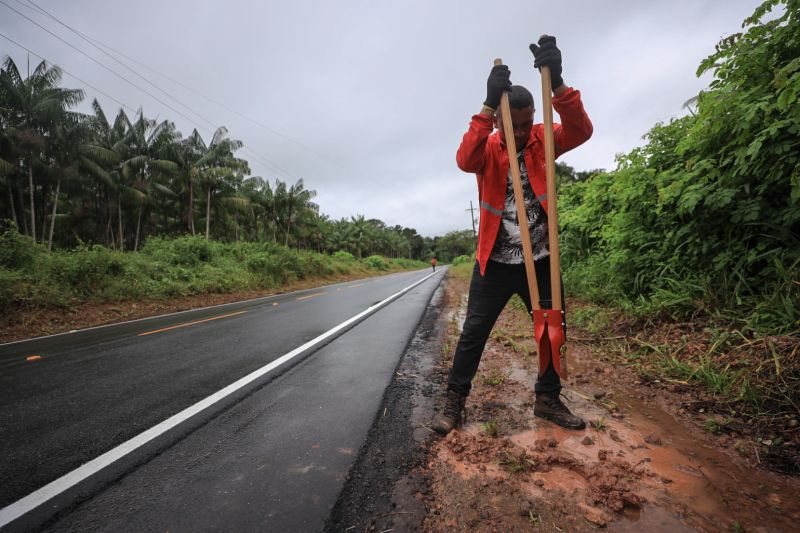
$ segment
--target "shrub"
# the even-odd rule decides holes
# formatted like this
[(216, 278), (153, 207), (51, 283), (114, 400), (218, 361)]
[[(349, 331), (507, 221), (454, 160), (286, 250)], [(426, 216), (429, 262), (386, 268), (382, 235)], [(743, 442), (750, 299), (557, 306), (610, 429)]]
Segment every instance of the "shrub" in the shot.
[(336, 259), (342, 260), (345, 261), (350, 261), (352, 262), (356, 260), (354, 256), (350, 253), (345, 251), (341, 251), (334, 252), (332, 256)]
[[(714, 69), (715, 77), (709, 88), (698, 96), (696, 113), (653, 127), (646, 136), (647, 144), (619, 157), (616, 171), (596, 174), (584, 182), (567, 184), (561, 188), (559, 202), (562, 237), (561, 256), (570, 289), (590, 297), (610, 300), (637, 313), (681, 317), (718, 312), (741, 319), (764, 333), (796, 332), (800, 293), (796, 281), (800, 275), (800, 108), (795, 101), (800, 91), (800, 66), (797, 37), (800, 27), (800, 3), (767, 1), (744, 23), (744, 31), (722, 40), (713, 55), (703, 61), (697, 73)], [(764, 16), (772, 9), (778, 18)], [(775, 7), (784, 4), (783, 14)]]
[(53, 280), (75, 296), (89, 296), (103, 290), (109, 280), (117, 277), (121, 278), (126, 276), (127, 272), (126, 266), (127, 258), (125, 254), (113, 251), (99, 245), (88, 246), (82, 245), (72, 251), (60, 251), (41, 257), (38, 262), (37, 275), (43, 274)]
[(16, 227), (12, 226), (0, 235), (0, 267), (12, 269), (19, 269), (24, 267), (33, 263), (34, 258), (41, 254), (46, 252), (44, 247), (36, 243), (30, 238), (19, 233)]
[(198, 264), (211, 262), (213, 258), (213, 241), (206, 241), (204, 237), (198, 236), (186, 236), (174, 238), (154, 237), (149, 238), (141, 249), (142, 253), (162, 261), (175, 265), (193, 266)]
[(372, 256), (359, 263), (348, 252), (337, 252), (333, 257), (315, 252), (293, 250), (279, 244), (242, 242), (229, 244), (207, 241), (203, 237), (150, 238), (139, 252), (118, 252), (99, 245), (81, 245), (72, 250), (48, 252), (14, 230), (7, 230), (0, 238), (0, 309), (9, 309), (13, 306), (64, 306), (75, 300), (121, 301), (126, 299), (163, 298), (194, 294), (221, 293), (258, 288), (275, 288), (295, 280), (338, 273), (366, 272), (370, 269), (384, 271), (390, 268), (417, 268), (425, 264), (405, 259), (387, 261), (379, 256)]
[(388, 266), (382, 257), (377, 255), (373, 255), (364, 259), (364, 261), (368, 267), (374, 269), (383, 271), (388, 269)]

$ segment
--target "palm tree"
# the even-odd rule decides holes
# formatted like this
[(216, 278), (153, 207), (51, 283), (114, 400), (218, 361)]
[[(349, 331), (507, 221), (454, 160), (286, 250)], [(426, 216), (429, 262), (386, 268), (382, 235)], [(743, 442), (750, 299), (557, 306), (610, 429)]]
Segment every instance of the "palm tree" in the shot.
[(82, 101), (85, 92), (78, 89), (66, 89), (57, 86), (62, 76), (62, 70), (56, 66), (50, 66), (43, 60), (28, 77), (23, 79), (14, 61), (9, 57), (5, 60), (0, 76), (0, 85), (5, 103), (2, 112), (8, 125), (6, 134), (10, 136), (16, 149), (17, 167), (27, 169), (30, 207), (30, 235), (36, 240), (35, 185), (33, 172), (34, 160), (40, 158), (47, 147), (48, 139), (46, 132), (49, 126), (62, 120), (66, 110)]
[(132, 127), (128, 137), (130, 145), (133, 149), (132, 157), (126, 162), (134, 172), (131, 181), (124, 186), (138, 208), (134, 247), (134, 251), (138, 250), (142, 215), (145, 207), (149, 204), (152, 178), (158, 174), (176, 174), (178, 170), (177, 164), (167, 159), (161, 159), (160, 156), (168, 156), (173, 152), (172, 148), (177, 143), (179, 136), (175, 129), (174, 124), (166, 120), (156, 124), (156, 120), (146, 119), (140, 109), (140, 117)]
[(288, 246), (289, 235), (291, 230), (292, 224), (304, 210), (310, 209), (316, 211), (319, 207), (310, 201), (316, 196), (316, 191), (305, 189), (303, 179), (299, 178), (296, 183), (287, 189), (282, 205), (285, 215), (286, 228), (284, 245)]
[[(253, 176), (244, 181), (243, 186), (244, 193), (249, 199), (256, 218), (255, 231), (256, 240), (258, 240), (258, 216), (263, 216), (264, 236), (265, 241), (269, 240), (268, 231), (270, 220), (273, 220), (273, 229), (275, 226), (274, 222), (275, 208), (275, 200), (272, 189), (268, 181), (259, 176)], [(276, 239), (273, 233), (273, 241)]]
[[(130, 151), (129, 145), (130, 141), (129, 131), (132, 129), (132, 125), (124, 110), (120, 110), (112, 125), (107, 118), (96, 98), (92, 103), (94, 114), (91, 122), (94, 133), (93, 140), (82, 147), (80, 160), (82, 167), (96, 179), (105, 192), (112, 190), (116, 192), (117, 199), (118, 229), (121, 248), (122, 234), (121, 205), (120, 193), (122, 161), (127, 158)], [(111, 246), (115, 241), (111, 221), (110, 200), (104, 204), (106, 236), (107, 243)]]
[(352, 239), (358, 259), (362, 259), (363, 251), (367, 249), (372, 245), (372, 227), (368, 221), (366, 220), (364, 215), (358, 215), (355, 217), (351, 217), (351, 231)]
[(214, 183), (214, 176), (220, 173), (219, 168), (227, 168), (245, 173), (249, 172), (246, 161), (234, 158), (233, 153), (244, 145), (241, 141), (229, 139), (227, 130), (224, 126), (218, 128), (213, 135), (211, 141), (207, 146), (196, 129), (192, 133), (184, 142), (177, 146), (172, 158), (178, 166), (179, 172), (186, 186), (187, 202), (187, 211), (186, 215), (188, 228), (194, 236), (196, 232), (194, 222), (194, 185), (196, 181), (203, 180), (206, 185), (207, 200), (206, 235), (208, 239), (211, 193)]
[(93, 123), (96, 133), (94, 142), (86, 145), (83, 150), (82, 164), (92, 174), (108, 187), (116, 192), (116, 210), (118, 227), (117, 236), (119, 250), (124, 250), (125, 233), (123, 226), (123, 203), (137, 207), (137, 217), (134, 241), (134, 250), (138, 249), (142, 215), (149, 201), (151, 179), (155, 176), (164, 173), (177, 173), (178, 168), (175, 162), (158, 157), (173, 153), (173, 148), (179, 137), (172, 123), (167, 121), (157, 124), (154, 120), (145, 118), (141, 109), (136, 123), (131, 123), (124, 111), (121, 109), (113, 125), (109, 124), (99, 104), (93, 101), (94, 115)]
[(186, 215), (187, 225), (193, 236), (195, 234), (194, 217), (194, 186), (201, 177), (200, 175), (204, 170), (216, 166), (218, 162), (240, 147), (242, 142), (227, 139), (228, 131), (225, 127), (220, 127), (215, 131), (210, 143), (206, 144), (199, 132), (195, 129), (189, 137), (177, 146), (173, 158), (178, 165), (179, 171), (185, 183), (187, 200)]
[(48, 251), (52, 250), (53, 237), (61, 189), (62, 181), (67, 180), (76, 180), (79, 176), (79, 153), (82, 147), (87, 141), (89, 133), (87, 116), (77, 113), (65, 112), (63, 119), (53, 124), (50, 130), (51, 140), (50, 144), (51, 164), (49, 169), (50, 173), (55, 175), (56, 185), (53, 200), (48, 241)]
[(342, 218), (332, 223), (331, 231), (327, 239), (327, 243), (331, 252), (342, 251), (355, 251), (354, 244), (351, 238), (351, 224), (346, 219)]

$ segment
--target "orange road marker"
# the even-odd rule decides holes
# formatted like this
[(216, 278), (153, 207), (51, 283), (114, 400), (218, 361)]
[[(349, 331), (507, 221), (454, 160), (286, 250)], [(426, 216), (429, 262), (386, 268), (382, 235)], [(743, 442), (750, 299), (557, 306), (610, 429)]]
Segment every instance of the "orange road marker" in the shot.
[(307, 296), (297, 297), (296, 300), (302, 300), (307, 299), (318, 296), (326, 294), (328, 294), (328, 292), (326, 290), (325, 292), (321, 292), (308, 295)]
[(38, 355), (31, 355), (25, 358), (28, 361), (33, 361), (42, 359), (42, 356)]
[(202, 323), (216, 320), (232, 316), (239, 315), (246, 313), (248, 311), (241, 311), (232, 313), (209, 318), (190, 322), (146, 332), (138, 334), (138, 336), (144, 336), (180, 328)]

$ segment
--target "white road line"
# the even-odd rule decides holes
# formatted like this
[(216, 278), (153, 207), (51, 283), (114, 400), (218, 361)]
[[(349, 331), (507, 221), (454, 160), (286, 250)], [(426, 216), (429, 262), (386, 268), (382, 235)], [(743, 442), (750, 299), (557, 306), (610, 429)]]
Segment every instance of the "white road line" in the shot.
[[(191, 312), (216, 308), (277, 298), (310, 291), (322, 288), (328, 288), (353, 282), (343, 282), (285, 293), (281, 293), (232, 302), (197, 308), (188, 309), (154, 316), (149, 316), (121, 322), (117, 322), (90, 327), (59, 333), (14, 341), (4, 343), (0, 343), (0, 347), (10, 346), (17, 344), (73, 334), (88, 331), (144, 321), (182, 314)], [(418, 271), (399, 272), (399, 274), (408, 273), (413, 273)], [(365, 278), (370, 280), (378, 278)], [(393, 275), (387, 275), (384, 277), (389, 277)]]
[[(56, 510), (63, 509), (63, 505), (52, 505), (54, 499), (71, 490), (81, 493), (81, 484), (89, 485), (98, 483), (96, 479), (102, 470), (109, 469), (124, 459), (131, 460), (131, 454), (153, 443), (160, 437), (186, 423), (191, 419), (209, 411), (218, 403), (230, 398), (247, 387), (252, 388), (259, 386), (259, 380), (288, 361), (313, 347), (330, 339), (335, 335), (382, 308), (436, 274), (431, 273), (409, 286), (399, 291), (277, 359), (127, 441), (17, 501), (0, 510), (0, 529), (32, 513), (49, 513)], [(87, 488), (83, 487), (84, 497)]]

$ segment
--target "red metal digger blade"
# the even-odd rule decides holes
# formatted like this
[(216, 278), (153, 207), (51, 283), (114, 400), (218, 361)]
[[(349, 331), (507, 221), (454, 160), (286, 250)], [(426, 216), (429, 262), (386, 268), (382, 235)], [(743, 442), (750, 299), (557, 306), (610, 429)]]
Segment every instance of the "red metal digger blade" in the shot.
[(534, 330), (538, 348), (539, 356), (539, 372), (542, 376), (547, 368), (549, 362), (552, 361), (554, 369), (561, 378), (567, 378), (566, 365), (562, 365), (561, 356), (561, 351), (565, 341), (564, 333), (562, 322), (561, 311), (549, 309), (543, 309), (539, 310), (534, 310), (532, 314), (534, 325)]

